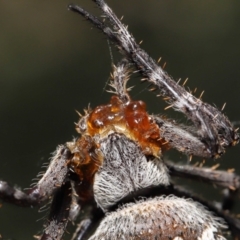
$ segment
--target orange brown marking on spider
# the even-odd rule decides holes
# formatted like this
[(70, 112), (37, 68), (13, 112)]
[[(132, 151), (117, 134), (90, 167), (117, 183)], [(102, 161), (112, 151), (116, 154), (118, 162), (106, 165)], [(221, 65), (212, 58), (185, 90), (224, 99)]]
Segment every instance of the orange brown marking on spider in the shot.
[(72, 153), (74, 154), (73, 157), (69, 163), (69, 165), (78, 176), (81, 182), (81, 191), (78, 192), (79, 198), (84, 201), (86, 201), (92, 198), (93, 194), (92, 187), (94, 179), (94, 176), (102, 162), (102, 158), (100, 154), (97, 151), (98, 146), (96, 144), (93, 140), (89, 135), (84, 135), (75, 142), (71, 142), (67, 144)]
[(93, 136), (96, 134), (104, 134), (112, 129), (113, 129), (117, 132), (125, 134), (128, 137), (133, 140), (136, 140), (143, 150), (144, 154), (159, 157), (162, 150), (170, 147), (165, 144), (165, 140), (161, 138), (160, 134), (160, 130), (158, 126), (150, 117), (146, 111), (146, 104), (142, 101), (129, 101), (124, 103), (120, 100), (118, 96), (112, 96), (109, 104), (96, 107), (90, 114), (87, 123), (88, 128), (87, 130), (89, 135)]

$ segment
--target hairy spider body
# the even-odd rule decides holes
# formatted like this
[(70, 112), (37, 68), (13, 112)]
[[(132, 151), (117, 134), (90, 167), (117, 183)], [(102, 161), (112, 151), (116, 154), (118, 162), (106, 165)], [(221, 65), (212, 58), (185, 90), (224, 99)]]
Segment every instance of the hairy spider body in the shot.
[[(46, 171), (36, 185), (25, 193), (16, 188), (12, 188), (7, 182), (0, 181), (0, 199), (21, 206), (35, 206), (44, 201), (52, 198), (51, 210), (43, 232), (38, 238), (42, 240), (51, 239), (62, 239), (68, 220), (75, 221), (80, 211), (82, 212), (81, 221), (72, 239), (100, 239), (111, 240), (120, 239), (199, 240), (224, 240), (227, 226), (235, 239), (240, 239), (240, 222), (225, 211), (236, 193), (240, 185), (239, 177), (232, 172), (212, 170), (198, 167), (191, 167), (177, 166), (163, 160), (162, 151), (174, 148), (188, 155), (217, 158), (224, 153), (227, 147), (235, 145), (239, 139), (238, 133), (226, 116), (217, 109), (195, 97), (167, 75), (146, 52), (141, 49), (125, 27), (103, 0), (94, 0), (109, 20), (109, 25), (77, 6), (70, 4), (69, 9), (79, 13), (85, 17), (105, 34), (117, 46), (124, 57), (113, 69), (110, 92), (114, 94), (108, 104), (99, 106), (93, 110), (87, 109), (76, 125), (76, 130), (80, 134), (79, 138), (58, 147)], [(130, 74), (128, 69), (130, 65), (135, 67), (147, 81), (156, 86), (162, 97), (175, 109), (184, 113), (193, 123), (192, 127), (179, 125), (173, 121), (157, 115), (148, 115), (144, 101), (131, 101), (126, 85)], [(199, 179), (228, 189), (228, 193), (222, 207), (218, 207), (172, 184), (171, 178), (175, 176), (190, 176), (194, 179)]]
[[(114, 147), (105, 144), (111, 134), (115, 133), (119, 133), (119, 136), (126, 136), (128, 139), (138, 143), (144, 155), (160, 157), (162, 149), (167, 149), (167, 143), (160, 136), (160, 130), (158, 126), (147, 113), (145, 103), (141, 101), (131, 101), (126, 91), (124, 93), (127, 98), (125, 103), (117, 96), (113, 96), (109, 104), (96, 107), (93, 111), (86, 111), (86, 115), (80, 118), (79, 122), (76, 126), (77, 131), (81, 134), (81, 138), (73, 142), (66, 143), (74, 157), (69, 162), (69, 167), (78, 175), (81, 182), (85, 182), (84, 186), (92, 186), (96, 178), (95, 173), (99, 173), (99, 167), (105, 166), (105, 156), (110, 154)], [(84, 194), (85, 196), (88, 191), (87, 188), (84, 192), (82, 188), (78, 195)], [(117, 199), (119, 200), (128, 194), (127, 193)], [(90, 197), (95, 196), (95, 194), (89, 194)], [(113, 158), (109, 163), (114, 162)], [(131, 153), (135, 156), (136, 156), (136, 153)], [(116, 199), (113, 203), (117, 203)], [(157, 184), (160, 184), (159, 180)]]

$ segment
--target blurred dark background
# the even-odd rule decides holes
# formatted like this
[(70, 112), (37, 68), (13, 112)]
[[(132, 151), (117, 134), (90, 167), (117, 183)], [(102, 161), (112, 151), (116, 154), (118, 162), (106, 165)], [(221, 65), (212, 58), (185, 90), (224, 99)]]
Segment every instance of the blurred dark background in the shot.
[[(79, 16), (67, 10), (68, 0), (52, 1), (9, 0), (0, 2), (0, 178), (23, 188), (28, 187), (41, 168), (42, 164), (48, 162), (50, 155), (58, 144), (71, 140), (73, 136), (77, 136), (73, 123), (79, 120), (75, 110), (81, 111), (90, 103), (92, 107), (107, 102), (110, 96), (104, 90), (111, 68), (111, 60), (109, 48), (105, 37)], [(107, 0), (118, 16), (124, 15), (123, 22), (128, 25), (130, 30), (138, 41), (143, 40), (142, 47), (157, 60), (162, 55), (162, 63), (167, 62), (166, 70), (176, 79), (190, 77), (187, 86), (191, 89), (198, 87), (197, 97), (205, 89), (203, 100), (220, 107), (227, 101), (225, 112), (232, 121), (240, 121), (240, 58), (240, 2), (231, 0), (225, 1), (212, 0), (194, 1), (189, 0), (177, 1), (167, 0), (141, 1), (129, 0), (121, 1)], [(35, 222), (48, 213), (39, 214), (37, 209), (26, 209), (14, 207), (4, 203), (0, 209), (0, 233), (4, 239), (28, 240), (42, 228), (42, 221)], [(162, 113), (165, 105), (161, 100), (148, 92), (145, 84), (135, 88), (132, 94), (134, 99), (142, 99), (148, 102), (148, 110), (152, 113)], [(218, 161), (208, 160), (210, 165), (220, 162), (222, 168), (235, 168), (240, 175), (240, 145), (230, 150)], [(95, 14), (102, 15), (91, 0), (76, 0), (75, 2)], [(173, 158), (177, 161), (186, 162), (186, 157), (180, 154), (168, 152), (165, 157)], [(172, 117), (181, 116), (181, 122), (186, 122), (185, 117), (168, 111), (163, 113)], [(211, 199), (215, 199), (215, 192), (206, 188), (206, 194)], [(135, 74), (129, 85), (136, 85), (138, 78)], [(114, 62), (120, 57), (112, 47)], [(200, 194), (204, 194), (205, 188), (201, 188)], [(235, 212), (240, 211), (240, 207), (236, 207)], [(196, 183), (196, 192), (200, 188)]]

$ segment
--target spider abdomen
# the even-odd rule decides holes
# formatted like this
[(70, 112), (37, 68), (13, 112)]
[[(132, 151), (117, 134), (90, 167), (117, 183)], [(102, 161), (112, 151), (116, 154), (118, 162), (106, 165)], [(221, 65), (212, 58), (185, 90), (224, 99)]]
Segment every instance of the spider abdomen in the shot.
[(225, 239), (218, 230), (225, 227), (221, 220), (221, 219), (215, 217), (201, 205), (188, 199), (184, 199), (173, 196), (162, 197), (157, 197), (150, 199), (139, 201), (136, 203), (127, 204), (106, 216), (99, 226), (94, 235), (89, 239), (94, 240), (100, 239), (105, 240), (129, 239), (134, 240), (153, 240), (151, 239), (160, 240), (223, 240)]

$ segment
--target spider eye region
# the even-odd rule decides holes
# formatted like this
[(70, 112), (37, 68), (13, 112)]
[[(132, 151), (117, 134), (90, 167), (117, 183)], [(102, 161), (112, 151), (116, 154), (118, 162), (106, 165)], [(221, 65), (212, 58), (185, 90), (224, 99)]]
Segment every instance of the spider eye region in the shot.
[(151, 119), (146, 110), (146, 104), (142, 101), (129, 101), (125, 103), (122, 102), (119, 97), (114, 95), (112, 96), (109, 104), (99, 106), (94, 109), (89, 115), (87, 122), (87, 128), (86, 133), (92, 136), (99, 134), (105, 136), (112, 132), (122, 133), (123, 134), (132, 140), (136, 141), (140, 145), (145, 155), (152, 155), (156, 157), (159, 157), (163, 148), (167, 149), (168, 147), (165, 140), (161, 138), (160, 134), (160, 130), (157, 124)]

